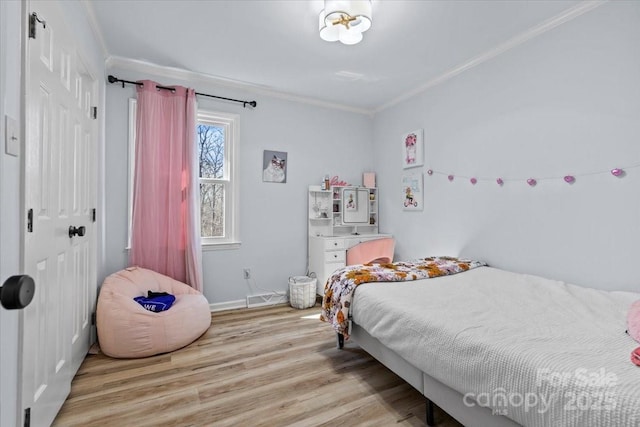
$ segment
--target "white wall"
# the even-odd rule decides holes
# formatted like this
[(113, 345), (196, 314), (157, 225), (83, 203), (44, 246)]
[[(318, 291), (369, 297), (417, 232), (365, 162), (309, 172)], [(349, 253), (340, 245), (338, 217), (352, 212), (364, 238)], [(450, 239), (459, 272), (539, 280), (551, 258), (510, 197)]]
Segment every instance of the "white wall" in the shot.
[[(20, 92), (21, 78), (21, 3), (17, 1), (0, 1), (0, 65), (0, 275), (0, 285), (10, 276), (20, 273), (20, 196), (17, 190), (20, 185), (20, 172), (21, 158), (10, 156), (5, 153), (5, 114), (19, 121), (21, 116), (21, 96)], [(18, 319), (19, 315), (17, 311), (8, 311), (0, 307), (0, 400), (2, 408), (0, 414), (0, 426), (17, 426), (17, 405), (18, 381), (17, 377), (18, 355)]]
[[(374, 120), (374, 152), (381, 190), (381, 227), (397, 236), (397, 255), (402, 258), (442, 254), (471, 256), (507, 270), (531, 273), (593, 287), (640, 291), (636, 267), (640, 237), (640, 78), (640, 2), (610, 2), (377, 115)], [(430, 168), (446, 175), (424, 176), (425, 209), (422, 213), (401, 211), (401, 133), (424, 127), (426, 144), (425, 172)], [(627, 176), (617, 179), (606, 171), (616, 167), (627, 167)], [(496, 177), (519, 178), (519, 182), (506, 182), (501, 189), (495, 182)], [(577, 175), (577, 181), (570, 186), (561, 179), (565, 174)], [(471, 176), (489, 178), (473, 186), (468, 181)], [(528, 177), (538, 178), (538, 185), (532, 189), (525, 182)], [(449, 173), (467, 176), (450, 182), (445, 177)], [(399, 160), (388, 162), (389, 153)]]
[[(217, 101), (202, 97), (198, 98), (199, 108), (240, 114), (240, 236), (242, 243), (240, 249), (203, 252), (204, 292), (210, 303), (217, 304), (244, 299), (247, 295), (265, 292), (256, 289), (250, 290), (242, 274), (242, 268), (250, 268), (257, 286), (270, 290), (285, 291), (288, 287), (288, 276), (305, 274), (307, 262), (307, 186), (319, 183), (324, 174), (337, 175), (351, 183), (361, 184), (362, 172), (372, 167), (373, 157), (370, 149), (372, 122), (368, 116), (210, 85), (200, 81), (191, 83), (132, 71), (113, 69), (108, 72), (126, 80), (153, 79), (163, 84), (181, 84), (193, 87), (200, 92), (240, 99), (257, 100), (257, 109), (243, 109), (241, 105)], [(106, 197), (107, 215), (106, 233), (107, 275), (126, 266), (128, 254), (125, 250), (127, 238), (127, 99), (135, 96), (134, 87), (115, 84), (107, 87), (106, 149), (107, 181)], [(262, 183), (262, 157), (264, 149), (288, 152), (287, 184)]]

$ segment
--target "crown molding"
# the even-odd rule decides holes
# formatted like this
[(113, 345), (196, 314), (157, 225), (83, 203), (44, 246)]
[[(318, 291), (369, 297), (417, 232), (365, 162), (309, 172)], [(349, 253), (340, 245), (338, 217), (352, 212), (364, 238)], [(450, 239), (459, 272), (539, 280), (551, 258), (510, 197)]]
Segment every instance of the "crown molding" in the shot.
[(582, 2), (547, 20), (479, 55), (474, 57), (417, 87), (399, 96), (375, 109), (373, 113), (378, 113), (399, 103), (411, 98), (456, 76), (483, 63), (520, 45), (531, 39), (536, 37), (563, 24), (608, 2), (608, 0), (593, 0)]
[(334, 103), (324, 101), (313, 98), (296, 95), (275, 90), (255, 84), (186, 70), (178, 68), (163, 66), (145, 61), (116, 56), (108, 56), (105, 62), (105, 66), (107, 70), (114, 69), (132, 71), (140, 73), (147, 73), (170, 79), (175, 79), (187, 81), (194, 83), (198, 82), (213, 85), (238, 89), (252, 93), (295, 102), (371, 116), (374, 112), (370, 110)]
[(439, 85), (462, 73), (494, 58), (518, 46), (608, 2), (610, 0), (592, 0), (584, 1), (541, 23), (536, 25), (489, 50), (474, 57), (415, 88), (398, 96), (376, 108), (368, 109), (324, 101), (314, 98), (302, 96), (280, 91), (267, 87), (251, 83), (173, 67), (163, 66), (145, 61), (109, 55), (103, 35), (94, 13), (93, 8), (88, 0), (81, 0), (87, 12), (93, 31), (101, 45), (105, 59), (105, 66), (107, 70), (114, 68), (152, 74), (156, 76), (237, 89), (256, 94), (289, 101), (366, 115), (372, 117), (376, 114), (411, 98), (429, 89)]
[(81, 0), (81, 3), (84, 7), (87, 16), (89, 20), (90, 27), (91, 27), (94, 34), (100, 45), (103, 54), (103, 58), (107, 58), (109, 54), (103, 34), (100, 26), (95, 15), (95, 11), (89, 0)]

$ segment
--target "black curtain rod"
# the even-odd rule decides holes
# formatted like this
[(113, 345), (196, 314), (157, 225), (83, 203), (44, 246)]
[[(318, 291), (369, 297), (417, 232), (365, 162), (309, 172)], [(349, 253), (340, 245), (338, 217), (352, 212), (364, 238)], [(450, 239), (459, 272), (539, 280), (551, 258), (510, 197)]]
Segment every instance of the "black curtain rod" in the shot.
[[(197, 92), (194, 94), (198, 95), (203, 96), (220, 99), (235, 102), (242, 103), (244, 108), (246, 108), (247, 104), (254, 108), (258, 105), (256, 101), (248, 101), (229, 98), (218, 96), (202, 93)], [(131, 84), (141, 86), (144, 84), (141, 82), (137, 82), (119, 79), (112, 75), (108, 75), (108, 83), (114, 83), (121, 82), (124, 89), (125, 84)], [(170, 90), (175, 90), (171, 87), (159, 86), (155, 86), (159, 89)]]

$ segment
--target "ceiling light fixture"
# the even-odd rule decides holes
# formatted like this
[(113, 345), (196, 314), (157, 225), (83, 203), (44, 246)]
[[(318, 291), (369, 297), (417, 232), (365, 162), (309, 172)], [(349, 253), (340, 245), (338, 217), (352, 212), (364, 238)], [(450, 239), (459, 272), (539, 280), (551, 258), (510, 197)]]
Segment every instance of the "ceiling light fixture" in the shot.
[(319, 19), (319, 28), (320, 36), (323, 40), (332, 42), (339, 41), (344, 44), (351, 45), (359, 43), (363, 37), (362, 33), (366, 31), (371, 27), (372, 15), (371, 0), (324, 0), (324, 9), (320, 12)]

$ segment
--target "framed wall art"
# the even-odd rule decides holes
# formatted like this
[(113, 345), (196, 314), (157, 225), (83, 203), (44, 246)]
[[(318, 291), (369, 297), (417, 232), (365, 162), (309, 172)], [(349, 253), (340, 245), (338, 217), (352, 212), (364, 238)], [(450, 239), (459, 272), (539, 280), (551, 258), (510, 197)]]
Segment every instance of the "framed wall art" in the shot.
[(286, 183), (287, 161), (287, 152), (281, 152), (268, 150), (264, 150), (263, 157), (263, 182)]
[(407, 172), (402, 175), (402, 195), (401, 197), (404, 211), (422, 211), (424, 206), (423, 187), (423, 176), (421, 172)]
[(423, 130), (419, 129), (414, 131), (403, 134), (402, 139), (403, 161), (403, 169), (421, 166), (424, 164), (424, 151)]

